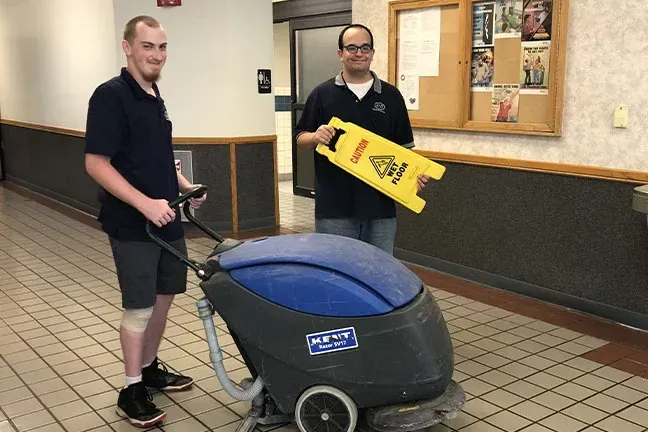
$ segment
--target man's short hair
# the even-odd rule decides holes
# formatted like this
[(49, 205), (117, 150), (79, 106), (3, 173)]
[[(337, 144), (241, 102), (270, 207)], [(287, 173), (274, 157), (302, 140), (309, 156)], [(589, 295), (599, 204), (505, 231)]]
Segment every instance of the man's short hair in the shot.
[(160, 28), (161, 26), (159, 22), (154, 18), (150, 16), (145, 15), (141, 15), (135, 17), (128, 21), (125, 27), (123, 34), (123, 39), (127, 41), (131, 44), (134, 42), (136, 35), (136, 26), (141, 22), (152, 28)]
[(346, 31), (352, 28), (361, 28), (365, 30), (369, 34), (370, 38), (370, 42), (372, 49), (374, 46), (374, 41), (372, 32), (365, 26), (361, 24), (351, 24), (347, 26), (340, 32), (338, 40), (338, 46), (341, 51), (344, 47), (343, 42), (343, 38)]

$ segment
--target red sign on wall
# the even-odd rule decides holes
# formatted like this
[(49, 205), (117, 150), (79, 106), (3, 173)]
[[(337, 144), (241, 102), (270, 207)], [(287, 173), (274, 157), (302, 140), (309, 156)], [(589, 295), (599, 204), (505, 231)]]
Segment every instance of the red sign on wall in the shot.
[(157, 6), (160, 7), (166, 7), (181, 6), (181, 0), (157, 0)]

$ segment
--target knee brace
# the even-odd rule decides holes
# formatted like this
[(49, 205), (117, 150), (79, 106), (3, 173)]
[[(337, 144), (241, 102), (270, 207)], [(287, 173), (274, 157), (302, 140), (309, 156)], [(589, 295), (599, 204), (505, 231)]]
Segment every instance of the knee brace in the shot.
[(139, 333), (143, 333), (146, 329), (153, 312), (153, 307), (143, 309), (126, 309), (123, 314), (121, 323), (121, 327), (125, 328), (127, 330)]

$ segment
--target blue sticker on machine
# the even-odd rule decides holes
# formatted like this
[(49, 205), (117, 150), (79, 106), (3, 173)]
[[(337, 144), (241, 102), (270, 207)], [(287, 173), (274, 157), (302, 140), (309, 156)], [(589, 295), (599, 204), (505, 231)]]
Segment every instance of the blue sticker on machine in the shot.
[(331, 330), (310, 334), (306, 336), (309, 349), (311, 355), (315, 355), (356, 348), (359, 347), (354, 327), (346, 328)]

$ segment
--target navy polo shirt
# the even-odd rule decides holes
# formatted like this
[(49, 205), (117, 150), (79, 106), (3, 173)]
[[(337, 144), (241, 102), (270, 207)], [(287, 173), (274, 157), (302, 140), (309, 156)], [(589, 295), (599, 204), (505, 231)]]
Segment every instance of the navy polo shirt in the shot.
[[(332, 117), (338, 117), (343, 121), (355, 124), (407, 148), (414, 148), (412, 129), (405, 103), (399, 89), (380, 79), (371, 71), (374, 81), (373, 85), (361, 100), (349, 89), (341, 74), (317, 86), (308, 97), (301, 117), (296, 127), (296, 137), (305, 132), (315, 132), (322, 124), (328, 124)], [(324, 156), (314, 151), (316, 191), (315, 218), (345, 218), (349, 217), (372, 218), (390, 218), (396, 216), (396, 208), (394, 200), (333, 164)]]
[[(165, 199), (170, 202), (180, 195), (172, 145), (172, 125), (157, 86), (153, 86), (157, 97), (148, 94), (126, 69), (122, 67), (121, 74), (98, 86), (89, 101), (86, 130), (85, 152), (110, 157), (112, 166), (135, 188), (151, 199)], [(99, 219), (105, 232), (116, 239), (130, 241), (150, 240), (145, 231), (146, 217), (133, 207), (100, 188), (101, 209)], [(166, 241), (178, 239), (184, 235), (179, 212), (177, 208), (175, 221), (159, 229), (155, 225), (153, 231)]]

